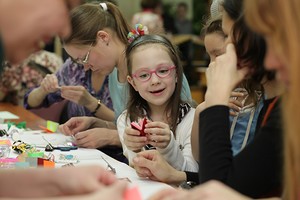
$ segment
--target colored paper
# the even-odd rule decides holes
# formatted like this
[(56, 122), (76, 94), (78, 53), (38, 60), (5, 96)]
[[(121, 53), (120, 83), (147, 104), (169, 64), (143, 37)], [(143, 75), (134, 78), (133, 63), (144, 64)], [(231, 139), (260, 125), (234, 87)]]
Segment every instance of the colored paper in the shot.
[(59, 125), (59, 123), (48, 120), (47, 121), (47, 129), (53, 132), (56, 132)]
[(29, 152), (27, 153), (28, 157), (38, 157), (43, 158), (44, 156), (44, 152)]
[(11, 144), (10, 140), (6, 139), (2, 140), (0, 140), (0, 145), (7, 145), (11, 146)]
[(16, 162), (15, 165), (16, 168), (29, 168), (30, 167), (30, 163), (28, 162)]
[(5, 119), (5, 120), (8, 119), (19, 119), (19, 116), (13, 114), (13, 113), (6, 111), (0, 111), (0, 118)]
[(55, 167), (55, 163), (51, 161), (45, 160), (44, 161), (43, 165), (45, 169), (46, 168), (54, 168)]
[(131, 126), (132, 128), (137, 130), (140, 131), (140, 136), (144, 136), (146, 135), (144, 131), (145, 127), (146, 123), (147, 125), (147, 120), (148, 119), (145, 118), (141, 119), (138, 123), (136, 122), (131, 122)]
[(137, 186), (130, 188), (126, 190), (124, 196), (124, 200), (142, 200), (141, 195)]

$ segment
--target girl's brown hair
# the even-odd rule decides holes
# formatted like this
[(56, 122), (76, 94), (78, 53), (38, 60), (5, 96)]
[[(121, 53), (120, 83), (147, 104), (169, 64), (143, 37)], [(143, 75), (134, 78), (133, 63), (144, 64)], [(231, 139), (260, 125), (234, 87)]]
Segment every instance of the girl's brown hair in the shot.
[[(166, 108), (165, 113), (171, 112), (169, 117), (171, 118), (169, 123), (171, 130), (175, 133), (177, 125), (177, 120), (179, 116), (179, 108), (182, 101), (180, 97), (182, 87), (183, 71), (182, 65), (179, 56), (178, 52), (177, 47), (172, 44), (166, 37), (158, 35), (145, 35), (139, 37), (132, 41), (132, 43), (127, 47), (126, 52), (127, 64), (128, 72), (129, 76), (132, 76), (132, 55), (142, 47), (146, 48), (150, 46), (156, 46), (163, 49), (167, 52), (175, 66), (176, 66), (177, 80), (176, 86), (174, 91), (170, 99)], [(136, 121), (138, 118), (145, 117), (143, 111), (144, 108), (149, 115), (149, 111), (150, 113), (149, 107), (147, 101), (143, 99), (135, 89), (130, 85), (129, 88), (129, 99), (127, 107), (127, 117), (130, 116), (130, 121)]]
[(216, 33), (217, 33), (225, 37), (225, 35), (222, 29), (222, 20), (221, 16), (214, 18), (210, 18), (206, 20), (206, 22), (201, 31), (200, 35), (203, 40), (205, 36), (209, 34)]
[(71, 12), (71, 17), (70, 15), (71, 20), (72, 32), (70, 36), (64, 42), (65, 44), (69, 44), (90, 45), (91, 43), (95, 43), (96, 38), (98, 31), (99, 31), (105, 28), (109, 28), (116, 32), (117, 36), (124, 44), (128, 45), (127, 36), (128, 32), (130, 31), (130, 27), (124, 18), (117, 6), (110, 2), (106, 2), (108, 10), (105, 10), (98, 4), (91, 3), (83, 4), (75, 8)]
[(284, 136), (285, 160), (285, 167), (284, 171), (285, 177), (285, 192), (284, 199), (300, 199), (300, 125), (299, 121), (300, 115), (300, 108), (299, 104), (300, 94), (299, 90), (300, 86), (300, 58), (299, 54), (300, 50), (300, 39), (299, 35), (300, 25), (300, 15), (299, 11), (300, 5), (300, 0), (288, 0), (284, 1), (280, 0), (245, 0), (245, 12), (246, 20), (251, 28), (259, 33), (268, 37), (269, 42), (271, 42), (277, 55), (286, 62), (289, 74), (289, 89), (288, 94), (285, 95), (283, 101), (284, 127), (285, 132)]

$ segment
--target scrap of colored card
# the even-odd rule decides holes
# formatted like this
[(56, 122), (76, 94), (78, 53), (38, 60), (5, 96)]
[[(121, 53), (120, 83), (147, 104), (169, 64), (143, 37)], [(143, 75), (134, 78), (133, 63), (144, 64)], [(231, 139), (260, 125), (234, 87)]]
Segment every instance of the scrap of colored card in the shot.
[(19, 116), (13, 114), (13, 113), (6, 111), (0, 111), (0, 118), (5, 119), (19, 119)]
[(40, 151), (41, 152), (29, 152), (27, 153), (28, 157), (36, 157), (34, 158), (38, 157), (43, 158), (44, 156), (44, 152)]
[(38, 166), (43, 166), (44, 164), (44, 160), (46, 159), (41, 158), (37, 158), (37, 162)]
[(37, 167), (37, 158), (35, 157), (26, 157), (25, 160), (27, 162), (30, 164), (30, 167)]
[(0, 140), (0, 145), (7, 145), (11, 146), (11, 141), (7, 139), (3, 139), (5, 140)]
[(30, 167), (30, 163), (26, 162), (16, 162), (15, 165), (16, 168), (29, 168)]
[(45, 160), (44, 161), (43, 166), (46, 168), (55, 168), (55, 163), (51, 161)]
[(48, 120), (47, 123), (47, 129), (53, 131), (51, 132), (56, 132), (59, 125), (59, 123)]
[(138, 187), (134, 187), (127, 189), (125, 192), (124, 196), (124, 200), (142, 200), (140, 192), (139, 193)]
[(148, 119), (145, 118), (141, 119), (138, 123), (136, 122), (131, 122), (131, 126), (132, 128), (137, 130), (140, 131), (140, 136), (144, 136), (146, 135), (144, 131), (145, 127), (146, 123), (147, 125), (147, 120)]

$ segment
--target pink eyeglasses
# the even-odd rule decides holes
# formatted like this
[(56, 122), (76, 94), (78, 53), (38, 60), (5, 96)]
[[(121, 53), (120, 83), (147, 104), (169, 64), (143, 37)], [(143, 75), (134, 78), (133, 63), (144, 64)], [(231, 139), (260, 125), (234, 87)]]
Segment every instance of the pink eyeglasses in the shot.
[(176, 66), (172, 65), (173, 66), (162, 66), (155, 68), (157, 69), (151, 70), (145, 69), (137, 70), (136, 73), (134, 73), (131, 75), (140, 81), (145, 82), (149, 80), (152, 76), (153, 72), (154, 73), (160, 78), (164, 78), (170, 75), (174, 68), (175, 70)]

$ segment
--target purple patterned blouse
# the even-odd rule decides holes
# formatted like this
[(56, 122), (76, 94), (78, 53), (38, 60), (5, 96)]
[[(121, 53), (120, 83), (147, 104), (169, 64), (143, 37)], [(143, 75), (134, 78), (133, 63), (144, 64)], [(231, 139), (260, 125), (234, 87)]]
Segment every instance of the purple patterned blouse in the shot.
[[(98, 99), (109, 108), (113, 110), (112, 102), (109, 91), (108, 84), (108, 75), (103, 83), (102, 88), (97, 92), (94, 91), (92, 87), (91, 78), (92, 71), (90, 70), (85, 72), (83, 66), (76, 63), (71, 60), (71, 58), (68, 58), (60, 69), (56, 73), (58, 80), (58, 84), (62, 86), (63, 85), (81, 85), (85, 87), (90, 94)], [(92, 116), (91, 112), (85, 107), (72, 102), (68, 102), (67, 115), (68, 119), (72, 117), (79, 116)], [(65, 100), (61, 96), (60, 91), (48, 94), (44, 100), (39, 107), (48, 107), (53, 104), (60, 101)], [(31, 88), (25, 95), (24, 100), (24, 106), (27, 110), (32, 108), (28, 105), (28, 94), (35, 88)]]

